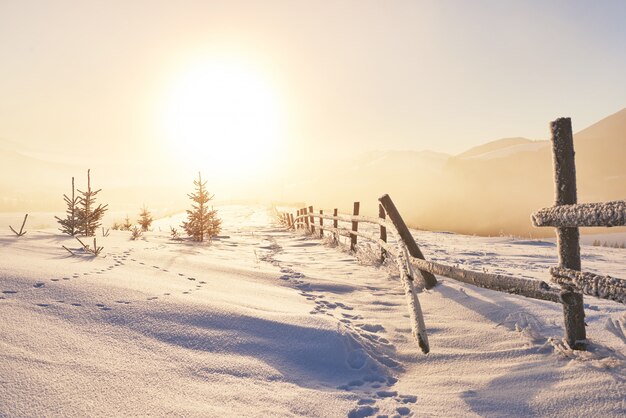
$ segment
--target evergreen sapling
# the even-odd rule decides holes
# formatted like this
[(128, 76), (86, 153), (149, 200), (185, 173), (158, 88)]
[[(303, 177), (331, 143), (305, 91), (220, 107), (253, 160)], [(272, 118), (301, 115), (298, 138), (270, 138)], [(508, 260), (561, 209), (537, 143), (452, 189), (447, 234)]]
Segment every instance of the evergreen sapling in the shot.
[(210, 195), (206, 189), (206, 180), (204, 183), (199, 172), (198, 180), (194, 180), (195, 192), (188, 195), (192, 202), (192, 209), (187, 210), (188, 220), (184, 222), (182, 226), (186, 232), (193, 240), (201, 242), (206, 239), (210, 239), (221, 231), (221, 221), (217, 216), (217, 211), (211, 208), (209, 211), (208, 203), (214, 196)]
[(66, 218), (62, 219), (56, 216), (55, 217), (61, 226), (60, 231), (71, 236), (77, 235), (78, 231), (78, 225), (79, 221), (78, 216), (78, 206), (80, 202), (80, 197), (75, 196), (75, 188), (74, 177), (72, 177), (72, 194), (71, 198), (64, 194), (64, 199), (66, 203), (67, 207), (66, 212)]
[(100, 189), (94, 191), (91, 189), (90, 180), (90, 170), (88, 170), (88, 182), (87, 189), (85, 192), (78, 190), (81, 195), (80, 198), (80, 205), (77, 212), (78, 218), (78, 230), (77, 232), (85, 236), (95, 236), (97, 230), (101, 225), (101, 221), (105, 211), (107, 210), (108, 205), (103, 206), (100, 204), (95, 208), (95, 203), (96, 195), (102, 190)]

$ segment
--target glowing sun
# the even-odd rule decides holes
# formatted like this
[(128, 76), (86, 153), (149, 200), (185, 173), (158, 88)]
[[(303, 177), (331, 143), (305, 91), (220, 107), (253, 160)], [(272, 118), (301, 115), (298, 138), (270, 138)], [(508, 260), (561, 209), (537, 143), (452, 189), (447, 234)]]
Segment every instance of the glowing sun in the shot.
[(271, 165), (278, 150), (281, 134), (281, 119), (282, 115), (276, 90), (261, 71), (240, 60), (222, 57), (195, 62), (176, 76), (167, 95), (163, 117), (164, 128), (172, 150), (186, 162), (202, 169), (211, 168), (229, 176), (248, 176), (253, 175)]

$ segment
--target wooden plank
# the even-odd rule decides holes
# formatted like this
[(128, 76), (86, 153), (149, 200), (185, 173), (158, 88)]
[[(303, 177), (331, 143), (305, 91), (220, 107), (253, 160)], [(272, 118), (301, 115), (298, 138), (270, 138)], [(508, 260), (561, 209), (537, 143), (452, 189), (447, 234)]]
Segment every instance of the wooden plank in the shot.
[(626, 280), (624, 280), (608, 276), (603, 276), (588, 272), (584, 272), (568, 269), (556, 267), (549, 269), (553, 279), (556, 283), (566, 286), (571, 287), (584, 294), (615, 301), (626, 304)]
[[(352, 233), (351, 238), (350, 250), (354, 252), (355, 250), (356, 252), (357, 239), (357, 235)], [(353, 215), (358, 217), (359, 213), (360, 207), (360, 202), (354, 202), (353, 207)], [(358, 229), (358, 221), (352, 221), (352, 231), (357, 233)]]
[[(386, 226), (380, 225), (380, 240), (384, 242), (387, 242), (387, 233)], [(386, 218), (386, 214), (383, 206), (379, 202), (379, 217), (383, 220), (387, 219)], [(383, 263), (387, 257), (387, 253), (385, 249), (381, 247), (380, 262)]]
[(313, 206), (309, 206), (308, 208), (309, 218), (310, 232), (313, 233), (315, 232), (315, 224), (313, 214)]
[[(338, 214), (338, 210), (339, 209), (335, 208), (333, 210), (333, 226), (336, 230), (338, 227), (338, 220), (337, 218)], [(334, 239), (335, 239), (335, 243), (339, 243), (339, 235), (337, 234), (335, 234)]]
[[(320, 238), (323, 238), (323, 217), (321, 216), (319, 217), (320, 233)], [(323, 215), (323, 210), (320, 210), (320, 215)]]
[(409, 315), (412, 331), (412, 333), (423, 353), (427, 354), (430, 350), (423, 314), (421, 308), (415, 287), (414, 272), (408, 260), (408, 251), (402, 241), (398, 241), (399, 250), (396, 259), (400, 275), (400, 279), (405, 293), (405, 296), (409, 310)]
[[(400, 237), (406, 246), (409, 253), (412, 256), (419, 259), (425, 259), (422, 253), (397, 209), (388, 194), (385, 194), (378, 199), (384, 208), (388, 216), (391, 220)], [(429, 289), (433, 288), (437, 283), (435, 276), (432, 273), (419, 269), (420, 273), (425, 283), (425, 287)]]
[(532, 215), (533, 225), (539, 227), (547, 226), (560, 227), (607, 227), (622, 226), (626, 225), (626, 201), (622, 200), (618, 201), (564, 205), (541, 209)]
[(559, 293), (552, 290), (547, 282), (504, 275), (471, 271), (417, 258), (413, 258), (412, 263), (416, 265), (418, 269), (449, 278), (469, 284), (488, 289), (513, 294), (520, 295), (531, 298), (550, 301), (560, 303), (561, 301)]
[[(577, 204), (575, 158), (572, 129), (570, 118), (560, 118), (550, 123), (552, 137), (553, 155), (555, 178), (555, 206)], [(561, 295), (564, 311), (564, 318), (567, 343), (574, 349), (585, 349), (586, 332), (584, 322), (584, 310), (582, 294), (574, 292), (572, 288), (566, 286), (562, 286), (563, 291)], [(559, 267), (580, 271), (581, 267), (579, 239), (579, 231), (577, 227), (560, 227), (556, 229), (559, 254)]]

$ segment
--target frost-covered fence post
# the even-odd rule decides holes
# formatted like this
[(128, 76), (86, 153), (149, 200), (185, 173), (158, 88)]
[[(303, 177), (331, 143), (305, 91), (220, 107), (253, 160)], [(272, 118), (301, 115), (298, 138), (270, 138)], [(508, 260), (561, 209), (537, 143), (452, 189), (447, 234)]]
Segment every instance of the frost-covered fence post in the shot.
[(288, 214), (290, 222), (290, 227), (291, 229), (295, 229), (294, 220), (293, 214), (291, 213)]
[[(560, 118), (550, 123), (552, 136), (554, 171), (555, 169), (555, 206), (563, 205), (576, 204), (577, 200), (575, 158), (572, 129), (570, 118)], [(586, 333), (584, 321), (584, 310), (582, 294), (574, 292), (572, 288), (566, 286), (562, 286), (561, 298), (563, 303), (566, 339), (571, 348), (578, 349), (584, 349), (584, 340), (586, 340)], [(557, 227), (556, 231), (559, 256), (559, 267), (579, 271), (581, 267), (579, 239), (579, 227)]]
[[(319, 226), (320, 224), (319, 230), (320, 238), (323, 238), (323, 220), (322, 216), (320, 216), (319, 221)], [(319, 213), (321, 215), (323, 215), (323, 210), (320, 210)]]
[[(385, 226), (381, 225), (380, 226), (380, 240), (386, 243), (387, 241), (387, 231)], [(379, 218), (383, 219), (384, 221), (386, 218), (386, 214), (383, 206), (379, 202)], [(385, 249), (381, 247), (381, 251), (380, 260), (381, 263), (384, 262), (387, 256), (387, 253)]]
[(307, 215), (307, 209), (305, 208), (302, 209), (302, 214), (304, 221), (304, 227), (307, 232), (310, 230), (309, 227), (309, 216), (305, 216)]
[(313, 235), (315, 232), (315, 224), (313, 214), (313, 206), (309, 206), (308, 208), (309, 218), (310, 227), (310, 231)]
[[(357, 235), (355, 234), (351, 234), (351, 239), (350, 250), (354, 252), (355, 250), (356, 252), (357, 239)], [(354, 202), (353, 207), (353, 214), (354, 216), (358, 216), (360, 211), (360, 202)], [(352, 231), (354, 232), (358, 232), (358, 221), (354, 220), (352, 222)]]
[[(424, 256), (418, 246), (401, 216), (388, 194), (385, 194), (378, 199), (394, 225), (401, 239), (412, 257), (418, 258), (424, 260)], [(419, 271), (425, 283), (426, 290), (434, 287), (437, 283), (436, 277), (431, 273), (420, 269)]]
[(421, 308), (414, 284), (414, 272), (411, 266), (406, 246), (401, 240), (398, 243), (398, 255), (396, 259), (398, 265), (400, 276), (409, 310), (409, 316), (411, 324), (412, 333), (423, 353), (427, 354), (430, 350), (423, 314)]
[(338, 208), (334, 208), (333, 211), (333, 216), (334, 240), (337, 244), (339, 241), (339, 235), (337, 231), (338, 229), (338, 218), (337, 220), (338, 214)]

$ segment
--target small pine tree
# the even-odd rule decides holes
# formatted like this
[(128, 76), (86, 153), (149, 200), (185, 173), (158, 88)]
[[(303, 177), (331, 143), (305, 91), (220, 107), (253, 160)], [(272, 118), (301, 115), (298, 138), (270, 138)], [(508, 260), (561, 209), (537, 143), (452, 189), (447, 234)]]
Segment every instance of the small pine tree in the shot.
[(153, 221), (153, 219), (150, 213), (146, 207), (145, 205), (144, 205), (140, 213), (140, 220), (139, 218), (138, 222), (140, 225), (143, 232), (147, 232), (150, 227)]
[(90, 180), (90, 170), (88, 170), (88, 180), (87, 189), (85, 192), (78, 190), (81, 195), (80, 198), (80, 205), (78, 209), (78, 233), (79, 233), (85, 236), (95, 236), (97, 230), (101, 225), (101, 220), (104, 214), (107, 209), (108, 205), (101, 206), (101, 204), (95, 207), (95, 200), (96, 196), (101, 190), (101, 189), (94, 191), (91, 189)]
[(122, 224), (120, 229), (123, 231), (130, 231), (133, 225), (128, 215), (127, 214), (124, 223)]
[(78, 225), (79, 221), (78, 216), (78, 206), (80, 202), (80, 197), (75, 197), (75, 190), (74, 177), (72, 177), (72, 194), (71, 198), (64, 194), (64, 199), (67, 205), (66, 214), (67, 214), (65, 219), (62, 219), (56, 216), (55, 217), (61, 226), (60, 231), (66, 234), (73, 236), (78, 233)]
[(221, 231), (221, 221), (217, 216), (217, 211), (213, 209), (209, 209), (207, 203), (214, 197), (207, 192), (206, 187), (206, 181), (203, 183), (200, 172), (198, 179), (193, 181), (196, 189), (194, 193), (188, 194), (189, 198), (193, 201), (191, 210), (187, 210), (188, 219), (182, 226), (186, 232), (193, 240), (202, 242), (205, 239), (210, 239)]

